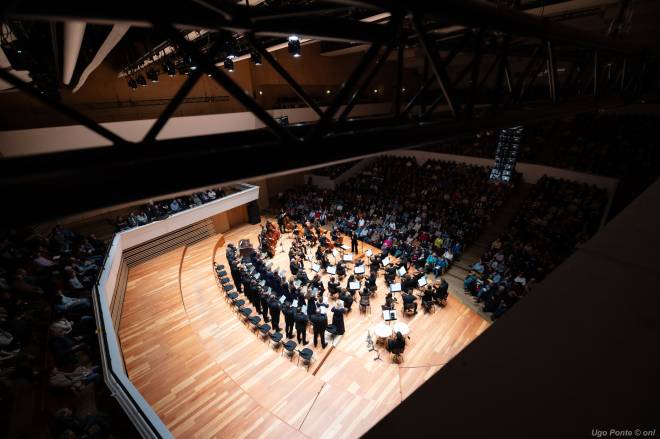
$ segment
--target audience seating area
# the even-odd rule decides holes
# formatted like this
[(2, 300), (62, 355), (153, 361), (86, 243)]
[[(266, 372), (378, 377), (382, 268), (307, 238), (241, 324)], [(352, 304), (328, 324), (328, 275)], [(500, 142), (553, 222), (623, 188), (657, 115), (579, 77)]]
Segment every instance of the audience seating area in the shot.
[(354, 166), (358, 161), (350, 161), (335, 165), (327, 166), (320, 168), (314, 169), (313, 174), (315, 175), (328, 177), (333, 180), (335, 179)]
[(534, 283), (539, 282), (574, 251), (576, 245), (587, 240), (597, 231), (603, 216), (607, 201), (606, 191), (595, 187), (565, 180), (543, 177), (537, 183), (526, 199), (504, 234), (495, 240), (476, 263), (471, 266), (472, 270), (464, 280), (465, 291), (474, 296), (474, 300), (482, 304), (484, 311), (492, 313), (494, 318), (499, 317), (529, 291)]
[[(10, 434), (5, 429), (17, 424), (29, 427), (35, 436), (76, 438), (81, 437), (106, 438), (114, 431), (109, 415), (95, 409), (103, 406), (111, 412), (119, 408), (102, 381), (99, 368), (100, 359), (91, 299), (91, 291), (106, 251), (105, 245), (92, 236), (82, 237), (65, 228), (55, 227), (47, 237), (28, 230), (21, 231), (11, 230), (0, 236), (0, 401), (2, 412), (13, 418), (12, 422), (0, 423), (0, 435)], [(37, 422), (29, 418), (33, 413)], [(136, 433), (129, 424), (129, 432)], [(43, 408), (47, 417), (43, 420)]]
[[(658, 125), (658, 117), (646, 114), (623, 114), (612, 112), (580, 114), (571, 119), (547, 121), (526, 125), (519, 157), (520, 162), (539, 164), (599, 175), (619, 178), (640, 173), (652, 175), (660, 175), (660, 151), (655, 146), (655, 131)], [(498, 139), (498, 132), (491, 130), (482, 132), (468, 140), (450, 142), (426, 149), (437, 152), (490, 158), (494, 158)]]
[(116, 218), (114, 222), (116, 227), (116, 231), (124, 231), (136, 227), (167, 218), (170, 215), (178, 213), (224, 197), (241, 190), (240, 187), (230, 186), (220, 188), (216, 188), (194, 193), (189, 195), (170, 199), (162, 200), (137, 207), (127, 215)]
[(489, 172), (487, 168), (451, 162), (428, 161), (419, 167), (414, 158), (385, 156), (376, 160), (360, 173), (343, 184), (335, 191), (317, 189), (307, 186), (286, 193), (284, 208), (287, 215), (292, 219), (300, 222), (317, 219), (323, 226), (328, 221), (334, 221), (339, 230), (349, 235), (355, 230), (359, 239), (381, 249), (384, 255), (392, 254), (396, 257), (404, 257), (418, 266), (428, 264), (436, 273), (445, 271), (454, 259), (459, 257), (464, 247), (476, 239), (499, 207), (505, 202), (511, 191), (512, 184), (488, 181)]

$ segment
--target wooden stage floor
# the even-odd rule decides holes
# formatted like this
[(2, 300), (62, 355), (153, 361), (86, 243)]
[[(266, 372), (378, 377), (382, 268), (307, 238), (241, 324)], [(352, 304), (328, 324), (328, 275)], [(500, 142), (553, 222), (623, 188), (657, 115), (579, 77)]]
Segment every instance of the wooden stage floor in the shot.
[[(360, 313), (356, 302), (345, 318), (346, 334), (324, 349), (312, 347), (311, 326), (307, 337), (316, 359), (309, 370), (282, 356), (247, 327), (233, 310), (216, 282), (213, 267), (214, 261), (227, 265), (224, 245), (215, 250), (219, 237), (212, 237), (191, 246), (173, 251), (130, 269), (119, 331), (120, 341), (129, 377), (175, 437), (185, 438), (234, 437), (265, 437), (355, 438), (363, 434), (489, 326), (488, 322), (450, 295), (447, 306), (428, 315), (421, 309), (415, 316), (399, 316), (411, 329), (402, 364), (393, 363), (384, 348), (379, 347), (380, 360), (374, 360), (375, 353), (367, 350), (366, 339), (369, 328), (382, 321), (381, 307), (387, 290), (384, 281), (379, 275), (377, 297), (371, 299), (371, 312)], [(256, 246), (260, 226), (244, 224), (223, 235), (227, 243), (247, 238)], [(291, 241), (289, 233), (282, 238), (286, 253), (278, 252), (272, 264), (288, 270), (288, 252)]]

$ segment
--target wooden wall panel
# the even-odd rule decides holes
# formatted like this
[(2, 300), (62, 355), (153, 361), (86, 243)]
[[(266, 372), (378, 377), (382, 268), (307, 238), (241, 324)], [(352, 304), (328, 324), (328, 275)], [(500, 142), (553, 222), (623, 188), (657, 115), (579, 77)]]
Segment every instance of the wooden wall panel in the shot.
[(241, 224), (246, 223), (248, 219), (247, 214), (247, 209), (245, 205), (242, 205), (228, 211), (227, 214), (229, 222), (229, 227), (234, 227)]

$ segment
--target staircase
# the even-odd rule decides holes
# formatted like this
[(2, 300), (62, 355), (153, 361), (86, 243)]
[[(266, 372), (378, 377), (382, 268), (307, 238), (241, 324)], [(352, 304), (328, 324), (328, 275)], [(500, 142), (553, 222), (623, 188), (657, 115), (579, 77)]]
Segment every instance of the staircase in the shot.
[(469, 266), (478, 261), (481, 256), (494, 240), (504, 232), (517, 213), (523, 201), (534, 186), (531, 184), (521, 182), (518, 191), (512, 195), (504, 205), (496, 214), (494, 221), (488, 225), (477, 240), (464, 250), (460, 260), (454, 262), (445, 275), (449, 278), (454, 278), (452, 283), (450, 279), (446, 279), (452, 284), (457, 284), (456, 280), (460, 281), (460, 288), (450, 288), (450, 292), (454, 293), (454, 296), (466, 305), (485, 318), (490, 319), (489, 313), (484, 313), (480, 305), (474, 303), (471, 296), (463, 292), (462, 287), (462, 282), (470, 270)]

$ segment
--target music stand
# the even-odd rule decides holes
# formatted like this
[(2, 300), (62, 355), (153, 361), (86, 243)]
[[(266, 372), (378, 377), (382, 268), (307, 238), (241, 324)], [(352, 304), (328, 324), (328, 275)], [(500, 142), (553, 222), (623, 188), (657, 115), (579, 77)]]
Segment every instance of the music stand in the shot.
[(335, 275), (336, 273), (337, 267), (334, 265), (330, 265), (326, 268), (326, 272), (332, 275)]
[(360, 288), (360, 282), (356, 281), (354, 281), (349, 283), (349, 289), (352, 290), (359, 290)]
[(390, 291), (394, 293), (395, 292), (401, 292), (402, 290), (402, 288), (401, 283), (393, 283), (391, 284), (390, 285)]
[(384, 321), (389, 322), (397, 320), (396, 311), (397, 310), (383, 310), (383, 315)]

